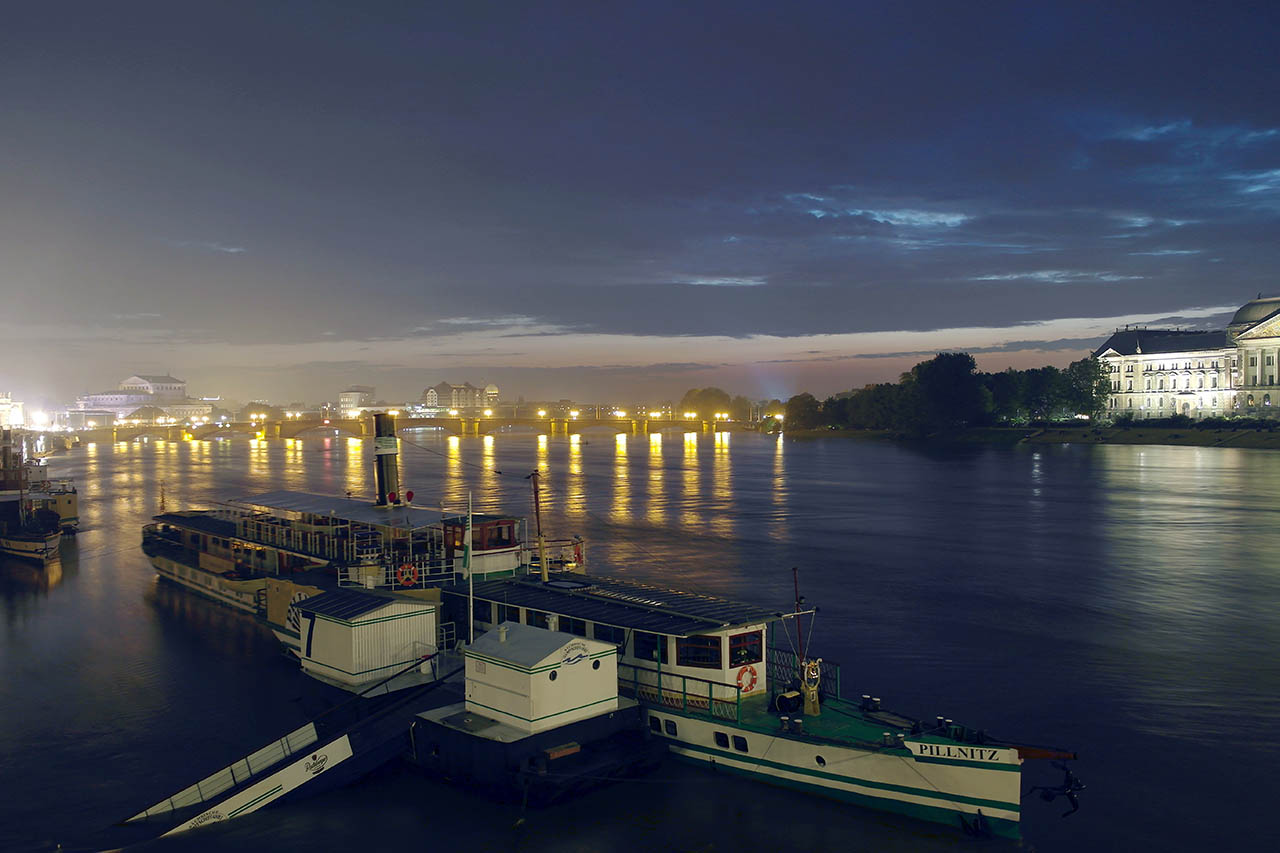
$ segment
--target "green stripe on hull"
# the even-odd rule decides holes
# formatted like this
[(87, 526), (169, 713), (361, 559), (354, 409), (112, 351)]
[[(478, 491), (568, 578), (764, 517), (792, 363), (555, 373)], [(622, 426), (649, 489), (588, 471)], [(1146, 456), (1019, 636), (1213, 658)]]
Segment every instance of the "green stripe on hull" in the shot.
[[(913, 818), (948, 825), (960, 830), (960, 816), (971, 823), (976, 819), (974, 815), (950, 809), (867, 795), (746, 769), (719, 762), (710, 762), (715, 756), (697, 757), (675, 752), (677, 758), (686, 762), (703, 765), (713, 763), (717, 769), (750, 779), (810, 794), (818, 795), (870, 809), (891, 812)], [(1011, 839), (1021, 839), (1019, 822), (987, 816), (986, 820), (993, 835)]]
[[(730, 758), (768, 768), (796, 773), (811, 777), (884, 790), (890, 792), (934, 799), (941, 799), (971, 805), (977, 808), (998, 809), (1006, 811), (1020, 812), (1020, 804), (920, 788), (906, 786), (849, 776), (771, 761), (746, 754), (728, 753), (724, 751), (680, 740), (673, 740), (679, 747), (714, 757)], [(901, 760), (911, 761), (905, 757)]]

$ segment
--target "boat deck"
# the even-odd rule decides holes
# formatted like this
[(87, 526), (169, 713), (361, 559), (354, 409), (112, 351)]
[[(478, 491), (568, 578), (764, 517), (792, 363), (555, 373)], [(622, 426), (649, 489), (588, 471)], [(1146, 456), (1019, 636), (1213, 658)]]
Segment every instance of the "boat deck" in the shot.
[(793, 736), (818, 741), (829, 741), (881, 747), (886, 732), (895, 737), (899, 733), (909, 735), (914, 721), (886, 711), (864, 711), (855, 703), (829, 698), (822, 702), (820, 714), (816, 716), (806, 715), (801, 711), (783, 714), (769, 708), (770, 697), (764, 694), (742, 698), (739, 721), (745, 727), (767, 733), (776, 733), (782, 728), (782, 716), (789, 719)]

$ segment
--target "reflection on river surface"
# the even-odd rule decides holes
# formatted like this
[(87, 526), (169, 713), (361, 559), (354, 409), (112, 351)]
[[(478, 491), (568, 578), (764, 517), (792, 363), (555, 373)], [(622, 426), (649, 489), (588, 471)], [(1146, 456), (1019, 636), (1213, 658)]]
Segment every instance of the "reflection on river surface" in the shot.
[[(843, 662), (845, 693), (875, 692), (892, 708), (927, 718), (939, 713), (1008, 736), (1065, 745), (1082, 752), (1077, 771), (1089, 786), (1079, 815), (1059, 821), (1057, 804), (1025, 803), (1024, 831), (1037, 850), (1182, 849), (1265, 835), (1280, 737), (1273, 701), (1280, 692), (1280, 454), (1226, 448), (1045, 446), (951, 451), (834, 439), (799, 442), (751, 434), (448, 437), (416, 431), (401, 448), (402, 482), (420, 505), (458, 510), (531, 512), (528, 472), (542, 470), (544, 521), (550, 535), (586, 535), (590, 569), (786, 607), (795, 565), (808, 601), (822, 608), (813, 641), (822, 656)], [(78, 479), (83, 530), (49, 571), (7, 562), (0, 567), (5, 624), (0, 635), (0, 794), (0, 849), (40, 847), (106, 824), (264, 742), (319, 709), (317, 695), (253, 621), (158, 582), (139, 549), (139, 527), (158, 510), (162, 485), (169, 510), (280, 488), (369, 495), (373, 449), (361, 440), (335, 436), (281, 441), (144, 442), (90, 445), (51, 461), (51, 474)], [(513, 830), (517, 807), (483, 802), (402, 771), (388, 773), (352, 790), (262, 814), (158, 847), (420, 846), (433, 835), (478, 849), (943, 849), (965, 844), (961, 836), (670, 764), (646, 780), (619, 785), (540, 813)]]

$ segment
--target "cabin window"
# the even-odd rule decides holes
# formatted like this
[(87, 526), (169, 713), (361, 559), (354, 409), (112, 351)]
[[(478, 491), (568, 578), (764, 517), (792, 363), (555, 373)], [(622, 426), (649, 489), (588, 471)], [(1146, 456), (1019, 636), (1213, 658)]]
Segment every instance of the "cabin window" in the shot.
[(669, 719), (664, 721), (664, 729), (666, 734), (673, 737), (677, 736), (677, 728), (675, 722)]
[(492, 606), (491, 602), (480, 600), (474, 601), (473, 614), (474, 621), (488, 623), (492, 622)]
[(732, 738), (734, 750), (744, 752), (748, 752), (748, 746), (745, 737), (736, 735)]
[(649, 728), (655, 733), (661, 734), (662, 728), (660, 719), (655, 716), (650, 716), (649, 721)]
[(763, 640), (761, 631), (755, 631), (730, 636), (730, 667), (738, 667), (761, 662), (763, 658)]
[(656, 661), (663, 664), (669, 663), (667, 637), (663, 635), (637, 631), (634, 635), (634, 658), (645, 661)]
[(518, 623), (521, 621), (520, 616), (520, 608), (503, 604), (498, 604), (498, 619), (499, 623), (511, 621)]
[(559, 631), (582, 637), (587, 637), (586, 621), (561, 615), (558, 620), (559, 626)]
[(531, 609), (526, 609), (526, 624), (535, 627), (546, 629), (549, 627), (548, 613)]
[(727, 734), (723, 732), (714, 732), (714, 738), (716, 746), (721, 748), (728, 749), (729, 747), (729, 739)]
[(593, 638), (599, 640), (621, 646), (625, 641), (625, 632), (621, 629), (614, 626), (606, 625), (596, 622), (593, 626)]
[(691, 637), (677, 638), (677, 665), (691, 667), (717, 669), (722, 668), (722, 638), (718, 636), (704, 635), (696, 635)]

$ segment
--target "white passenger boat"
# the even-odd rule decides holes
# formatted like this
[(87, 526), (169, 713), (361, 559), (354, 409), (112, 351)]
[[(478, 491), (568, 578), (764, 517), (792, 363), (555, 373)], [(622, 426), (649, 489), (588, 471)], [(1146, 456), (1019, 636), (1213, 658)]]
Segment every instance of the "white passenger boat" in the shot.
[[(829, 661), (810, 658), (783, 640), (787, 625), (810, 614), (780, 612), (719, 598), (598, 576), (554, 575), (517, 577), (455, 585), (444, 589), (445, 617), (478, 633), (511, 621), (612, 643), (618, 648), (620, 692), (645, 706), (645, 726), (679, 757), (767, 782), (958, 827), (974, 833), (1018, 838), (1021, 812), (1023, 762), (1027, 758), (1070, 759), (1074, 753), (999, 741), (982, 731), (941, 718), (926, 722), (880, 708), (880, 701), (867, 695), (854, 702), (841, 698), (839, 668)], [(1074, 802), (1076, 789), (1059, 791)]]

